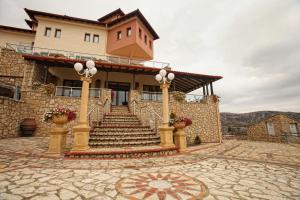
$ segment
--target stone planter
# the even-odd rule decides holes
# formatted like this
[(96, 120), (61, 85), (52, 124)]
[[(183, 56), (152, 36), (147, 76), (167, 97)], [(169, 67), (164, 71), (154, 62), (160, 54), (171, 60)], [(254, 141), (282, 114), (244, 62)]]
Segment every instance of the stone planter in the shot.
[(174, 127), (176, 128), (176, 131), (174, 135), (175, 145), (181, 153), (182, 152), (183, 152), (187, 150), (187, 140), (186, 142), (187, 135), (184, 131), (185, 123), (183, 122), (182, 124), (181, 122), (176, 125), (178, 126), (175, 126), (176, 124), (175, 122)]
[(66, 135), (68, 131), (67, 128), (62, 127), (68, 122), (68, 118), (66, 115), (62, 115), (60, 116), (55, 116), (52, 118), (52, 122), (56, 124), (56, 127), (51, 129), (49, 133), (50, 135), (49, 144), (48, 153), (55, 154), (60, 154), (64, 151), (66, 144)]
[(181, 129), (185, 128), (185, 122), (176, 122), (174, 125), (175, 128), (177, 129)]
[(33, 136), (34, 132), (36, 129), (36, 122), (34, 118), (26, 118), (20, 123), (21, 135), (22, 136)]
[(58, 115), (60, 116), (55, 116), (52, 118), (52, 122), (54, 123), (59, 127), (64, 127), (62, 126), (68, 122), (68, 118), (67, 115)]

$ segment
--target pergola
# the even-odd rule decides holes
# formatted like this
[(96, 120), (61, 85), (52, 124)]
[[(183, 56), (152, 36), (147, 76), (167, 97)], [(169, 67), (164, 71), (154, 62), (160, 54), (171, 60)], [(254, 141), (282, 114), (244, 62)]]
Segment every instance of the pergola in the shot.
[[(212, 95), (213, 93), (213, 82), (214, 82), (222, 78), (222, 76), (217, 76), (200, 74), (169, 70), (171, 69), (166, 69), (167, 71), (175, 74), (176, 78), (172, 83), (170, 87), (171, 91), (181, 91), (185, 93), (191, 92), (202, 87), (204, 95), (208, 95), (209, 87)], [(95, 61), (96, 67), (99, 70), (107, 72), (107, 73), (112, 72), (117, 72), (128, 73), (133, 74), (133, 80), (135, 77), (135, 75), (140, 74), (147, 75), (151, 75), (155, 76), (159, 72), (161, 68), (147, 67), (141, 65), (131, 64), (119, 64), (103, 61)], [(23, 57), (28, 60), (33, 60), (40, 64), (49, 67), (54, 67), (73, 68), (75, 62), (84, 63), (86, 61), (82, 60), (72, 59), (66, 58), (34, 55), (30, 55), (24, 54)], [(132, 81), (135, 82), (135, 80)]]

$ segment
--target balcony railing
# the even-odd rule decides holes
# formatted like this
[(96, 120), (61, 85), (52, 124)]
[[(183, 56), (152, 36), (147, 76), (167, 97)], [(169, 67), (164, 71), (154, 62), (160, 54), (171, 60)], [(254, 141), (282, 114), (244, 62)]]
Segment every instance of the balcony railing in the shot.
[(188, 102), (201, 102), (201, 99), (202, 101), (204, 96), (203, 95), (191, 94), (186, 94), (185, 101)]
[[(80, 87), (74, 87), (60, 86), (56, 86), (56, 89), (55, 96), (60, 96), (75, 97), (79, 97), (81, 96), (81, 92), (82, 88)], [(101, 90), (98, 88), (90, 88), (89, 91), (89, 97), (99, 98), (101, 95)]]
[(50, 57), (54, 57), (65, 58), (81, 60), (91, 60), (105, 62), (109, 63), (122, 64), (136, 65), (148, 67), (155, 67), (160, 68), (169, 67), (169, 63), (154, 61), (147, 61), (136, 59), (131, 59), (126, 57), (110, 56), (105, 55), (91, 54), (79, 52), (68, 51), (53, 49), (43, 48), (23, 45), (7, 43), (6, 47), (14, 50), (19, 53), (24, 54), (41, 56)]
[(161, 101), (162, 99), (162, 93), (156, 92), (151, 92), (143, 91), (141, 94), (141, 98), (142, 100), (151, 101)]

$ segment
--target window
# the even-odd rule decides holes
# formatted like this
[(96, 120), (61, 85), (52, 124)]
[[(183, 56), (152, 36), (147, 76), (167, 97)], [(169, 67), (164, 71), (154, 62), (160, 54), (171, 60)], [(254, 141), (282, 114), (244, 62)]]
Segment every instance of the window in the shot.
[(85, 33), (84, 41), (86, 42), (90, 42), (90, 34), (89, 33)]
[(142, 31), (139, 27), (139, 38), (142, 38)]
[(267, 127), (267, 130), (269, 135), (274, 135), (275, 134), (274, 129), (273, 123), (269, 122), (266, 123)]
[(44, 36), (49, 37), (51, 36), (51, 28), (47, 27), (45, 29)]
[(153, 41), (149, 40), (149, 46), (151, 50), (152, 48), (152, 42)]
[(60, 38), (61, 36), (61, 29), (56, 29), (55, 32), (55, 38)]
[(99, 43), (99, 35), (95, 35), (94, 33), (93, 38), (93, 43)]
[(147, 43), (147, 37), (148, 36), (144, 35), (144, 41), (146, 45)]
[(123, 32), (119, 31), (117, 33), (117, 39), (120, 40), (122, 39), (122, 33)]
[(127, 35), (128, 37), (131, 36), (131, 31), (132, 33), (131, 28), (132, 27), (128, 27), (127, 30)]
[(20, 100), (21, 98), (21, 91), (19, 86), (14, 86), (4, 85), (0, 85), (0, 96), (11, 98), (15, 100)]
[(292, 134), (298, 134), (299, 133), (297, 124), (295, 123), (291, 123), (290, 126), (290, 130)]
[(162, 99), (162, 95), (161, 91), (160, 86), (150, 85), (143, 85), (142, 99), (145, 100), (156, 101), (160, 101)]

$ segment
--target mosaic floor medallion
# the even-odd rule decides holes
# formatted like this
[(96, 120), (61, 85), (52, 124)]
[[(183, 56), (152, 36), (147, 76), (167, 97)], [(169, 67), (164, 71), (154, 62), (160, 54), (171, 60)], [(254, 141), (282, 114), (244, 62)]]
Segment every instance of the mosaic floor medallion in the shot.
[(182, 174), (172, 173), (140, 173), (126, 177), (120, 180), (117, 184), (117, 190), (124, 196), (132, 200), (141, 200), (145, 199), (158, 200), (192, 200), (201, 199), (208, 194), (208, 190), (206, 185), (200, 181), (188, 176)]

